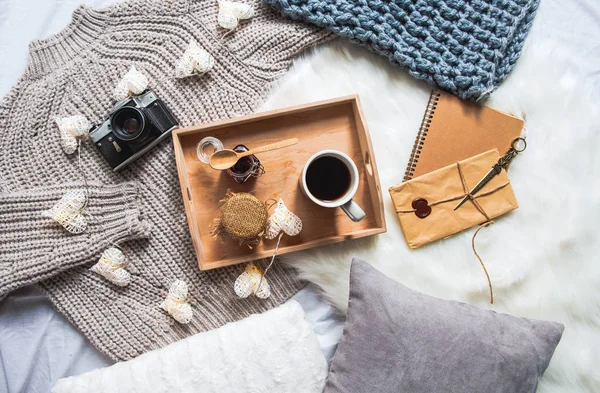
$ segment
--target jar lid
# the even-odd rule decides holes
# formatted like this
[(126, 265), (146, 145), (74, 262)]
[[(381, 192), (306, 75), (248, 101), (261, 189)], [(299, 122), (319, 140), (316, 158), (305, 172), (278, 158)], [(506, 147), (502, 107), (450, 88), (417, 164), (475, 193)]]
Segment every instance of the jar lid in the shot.
[(220, 212), (219, 222), (214, 232), (216, 236), (226, 236), (238, 241), (242, 244), (252, 245), (260, 243), (261, 239), (265, 232), (268, 221), (268, 211), (266, 205), (254, 196), (248, 193), (235, 193), (228, 191)]

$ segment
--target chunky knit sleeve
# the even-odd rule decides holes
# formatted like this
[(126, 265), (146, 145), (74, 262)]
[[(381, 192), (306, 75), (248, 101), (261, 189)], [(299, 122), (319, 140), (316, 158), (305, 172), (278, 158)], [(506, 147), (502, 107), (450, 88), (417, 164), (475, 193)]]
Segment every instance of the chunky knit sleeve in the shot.
[(0, 299), (14, 289), (48, 278), (73, 266), (92, 262), (98, 259), (102, 251), (111, 244), (117, 243), (136, 238), (144, 237), (146, 230), (145, 226), (140, 220), (140, 213), (138, 203), (138, 188), (133, 182), (114, 186), (89, 185), (89, 200), (85, 209), (88, 214), (83, 214), (87, 224), (85, 231), (79, 234), (71, 234), (51, 218), (42, 214), (55, 205), (68, 190), (85, 190), (84, 184), (73, 184), (29, 189), (21, 191), (15, 190), (0, 193)]

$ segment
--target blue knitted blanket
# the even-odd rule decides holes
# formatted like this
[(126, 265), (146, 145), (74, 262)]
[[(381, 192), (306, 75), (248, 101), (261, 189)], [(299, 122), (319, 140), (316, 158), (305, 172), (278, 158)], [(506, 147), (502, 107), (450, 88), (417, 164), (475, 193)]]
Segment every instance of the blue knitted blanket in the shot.
[(262, 0), (292, 19), (305, 21), (328, 29), (387, 57), (391, 63), (407, 69), (409, 73), (459, 97), (476, 101), (485, 98), (508, 76), (519, 56), (526, 36), (532, 24), (539, 0)]

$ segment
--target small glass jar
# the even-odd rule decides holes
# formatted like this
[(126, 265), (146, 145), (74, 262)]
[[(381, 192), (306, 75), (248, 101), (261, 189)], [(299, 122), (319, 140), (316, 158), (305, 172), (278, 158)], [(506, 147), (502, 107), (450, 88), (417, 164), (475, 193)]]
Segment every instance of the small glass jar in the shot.
[[(249, 155), (251, 156), (242, 157), (234, 166), (227, 170), (227, 172), (236, 182), (241, 184), (245, 182), (251, 177), (258, 177), (262, 176), (265, 172), (264, 168), (258, 159), (255, 155)], [(236, 146), (233, 150), (237, 152), (245, 152), (249, 150), (246, 146), (241, 144)]]
[(209, 136), (204, 138), (197, 144), (196, 148), (196, 152), (199, 160), (205, 164), (209, 164), (210, 158), (214, 153), (218, 151), (223, 150), (224, 147), (221, 141), (213, 137)]

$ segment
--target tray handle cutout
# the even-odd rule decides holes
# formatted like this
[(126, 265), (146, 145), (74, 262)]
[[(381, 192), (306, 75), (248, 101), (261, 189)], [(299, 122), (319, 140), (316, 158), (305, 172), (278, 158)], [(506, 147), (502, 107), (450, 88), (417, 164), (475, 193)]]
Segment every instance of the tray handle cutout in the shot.
[(364, 163), (365, 169), (369, 176), (373, 176), (373, 169), (371, 163), (371, 157), (369, 151), (366, 151), (364, 155)]

